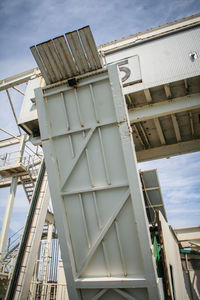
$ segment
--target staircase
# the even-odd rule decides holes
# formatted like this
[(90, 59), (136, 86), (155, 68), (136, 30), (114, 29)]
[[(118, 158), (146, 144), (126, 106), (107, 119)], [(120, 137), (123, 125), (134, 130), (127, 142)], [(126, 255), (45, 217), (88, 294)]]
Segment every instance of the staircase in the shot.
[(32, 198), (35, 186), (35, 184), (31, 174), (30, 170), (28, 169), (27, 173), (24, 174), (20, 176), (20, 179), (24, 189), (26, 195), (29, 201), (30, 202)]
[(23, 172), (19, 177), (24, 189), (26, 195), (29, 202), (31, 202), (33, 195), (35, 187), (35, 182), (37, 178), (38, 174), (38, 170), (39, 171), (36, 166), (39, 165), (40, 165), (41, 162), (37, 160), (35, 160), (35, 157), (29, 155), (27, 159), (26, 157), (26, 172)]

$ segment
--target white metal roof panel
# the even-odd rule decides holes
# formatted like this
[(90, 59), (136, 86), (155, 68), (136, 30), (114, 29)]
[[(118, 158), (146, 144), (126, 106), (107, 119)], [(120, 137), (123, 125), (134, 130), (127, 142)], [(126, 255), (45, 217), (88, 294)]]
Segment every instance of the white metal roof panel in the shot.
[(63, 63), (64, 68), (67, 73), (67, 77), (71, 77), (78, 74), (78, 71), (76, 66), (74, 63), (73, 58), (68, 46), (64, 37), (62, 36), (59, 37), (55, 38), (54, 37), (53, 41), (58, 52), (59, 53), (60, 59)]
[(90, 31), (90, 29), (88, 26), (79, 30), (79, 34), (83, 45), (86, 51), (91, 67), (94, 70), (102, 67), (102, 63), (100, 59), (99, 60), (99, 55), (95, 45), (95, 42), (93, 36)]

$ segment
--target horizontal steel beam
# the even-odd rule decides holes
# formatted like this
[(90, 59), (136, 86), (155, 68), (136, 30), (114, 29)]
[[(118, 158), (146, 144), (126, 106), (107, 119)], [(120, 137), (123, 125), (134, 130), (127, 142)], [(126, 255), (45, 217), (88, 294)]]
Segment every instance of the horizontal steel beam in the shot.
[[(7, 177), (9, 178), (1, 178), (0, 181), (0, 188), (10, 187), (12, 181), (12, 177)], [(21, 184), (21, 182), (19, 178), (18, 179), (18, 184)]]
[(168, 158), (172, 156), (200, 151), (200, 139), (196, 139), (190, 141), (177, 143), (177, 144), (168, 145), (164, 145), (159, 147), (152, 148), (144, 150), (137, 151), (136, 154), (138, 162), (142, 162), (152, 160), (163, 158)]
[(178, 229), (174, 229), (175, 232), (178, 238), (178, 239), (180, 242), (185, 241), (194, 241), (199, 240), (200, 242), (200, 226), (196, 227), (184, 228)]
[(45, 221), (51, 224), (55, 224), (55, 221), (54, 214), (48, 210), (47, 213)]
[(76, 279), (75, 282), (76, 288), (98, 288), (96, 289), (105, 288), (140, 288), (147, 287), (147, 281), (144, 277), (140, 276), (135, 276), (132, 278), (126, 278), (122, 277), (116, 278), (109, 278), (107, 277), (103, 278), (102, 277), (100, 281), (99, 278), (88, 279), (88, 280), (84, 278), (85, 279)]
[(196, 94), (195, 94), (184, 97), (176, 98), (169, 100), (153, 104), (143, 106), (143, 107), (136, 108), (129, 110), (129, 118), (131, 123), (134, 123), (143, 121), (160, 117), (167, 115), (175, 114), (176, 113), (195, 109), (200, 107), (200, 93)]
[(6, 147), (20, 143), (20, 136), (16, 137), (14, 137), (2, 140), (0, 140), (0, 148), (2, 148)]
[(41, 72), (40, 72), (39, 68), (35, 68), (18, 74), (7, 78), (0, 81), (0, 91), (2, 91), (15, 86), (26, 82), (33, 78), (41, 76)]
[(197, 227), (187, 228), (174, 229), (175, 232), (179, 242), (182, 248), (184, 248), (188, 247), (196, 249), (196, 248), (200, 248), (200, 226)]

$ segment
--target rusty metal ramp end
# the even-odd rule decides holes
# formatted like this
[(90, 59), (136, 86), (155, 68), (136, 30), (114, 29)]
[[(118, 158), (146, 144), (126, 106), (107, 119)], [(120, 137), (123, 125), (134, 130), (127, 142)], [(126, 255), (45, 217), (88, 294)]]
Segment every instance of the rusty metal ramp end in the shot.
[(103, 64), (99, 54), (91, 31), (89, 25), (80, 29), (52, 39), (34, 46), (30, 48), (38, 66), (39, 67), (47, 85), (54, 83), (93, 71), (103, 68)]

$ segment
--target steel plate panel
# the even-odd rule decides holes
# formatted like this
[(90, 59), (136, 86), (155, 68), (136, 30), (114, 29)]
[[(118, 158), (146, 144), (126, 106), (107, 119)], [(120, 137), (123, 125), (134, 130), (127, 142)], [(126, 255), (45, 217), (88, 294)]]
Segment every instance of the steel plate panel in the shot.
[[(56, 222), (67, 283), (69, 287), (68, 291), (70, 299), (86, 299), (83, 292), (93, 283), (93, 289), (98, 288), (102, 283), (105, 290), (107, 285), (113, 284), (112, 290), (108, 292), (122, 299), (127, 297), (129, 293), (123, 289), (122, 285), (137, 288), (142, 286), (139, 299), (161, 299), (154, 261), (150, 250), (151, 244), (140, 181), (137, 169), (136, 159), (127, 111), (120, 84), (118, 71), (116, 66), (110, 66), (103, 81), (101, 74), (91, 77), (91, 81), (83, 78), (78, 88), (67, 88), (60, 92), (59, 88), (53, 88), (46, 93), (40, 89), (35, 90), (41, 135)], [(82, 286), (77, 287), (77, 281), (81, 282)], [(107, 299), (106, 293), (101, 297)], [(50, 94), (54, 89), (54, 95)], [(148, 289), (148, 298), (146, 293)]]

